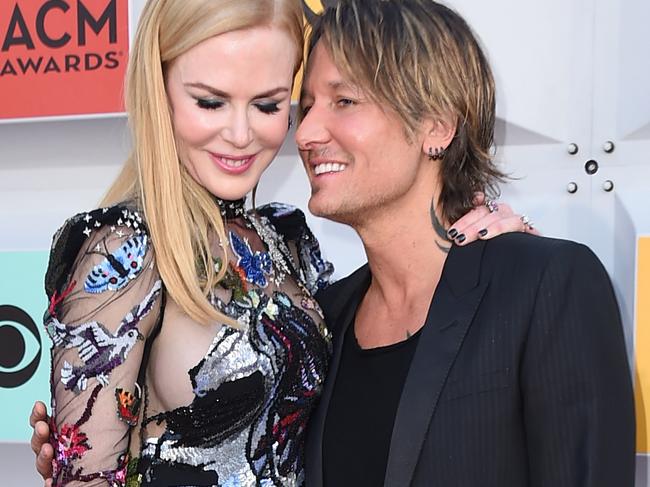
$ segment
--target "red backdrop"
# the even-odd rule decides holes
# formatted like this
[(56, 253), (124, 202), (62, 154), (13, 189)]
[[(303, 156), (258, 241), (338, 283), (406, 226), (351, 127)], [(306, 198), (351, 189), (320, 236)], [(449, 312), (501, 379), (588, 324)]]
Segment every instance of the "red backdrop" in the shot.
[(128, 0), (1, 0), (0, 8), (0, 119), (77, 115), (122, 112), (124, 75), (128, 58), (129, 23), (128, 14)]

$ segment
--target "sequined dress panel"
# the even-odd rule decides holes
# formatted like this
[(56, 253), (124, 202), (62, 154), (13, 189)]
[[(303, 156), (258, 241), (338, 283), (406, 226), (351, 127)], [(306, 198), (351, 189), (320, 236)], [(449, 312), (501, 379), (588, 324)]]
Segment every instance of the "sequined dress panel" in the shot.
[(97, 210), (71, 218), (55, 236), (45, 285), (50, 302), (44, 322), (52, 341), (52, 443), (55, 449), (55, 485), (98, 485), (295, 486), (303, 485), (303, 448), (306, 423), (324, 382), (331, 345), (330, 337), (313, 294), (326, 285), (333, 268), (321, 258), (318, 245), (299, 210), (279, 204), (268, 205), (253, 212), (243, 212), (240, 202), (219, 202), (226, 221), (227, 244), (214, 243), (214, 267), (227, 266), (226, 276), (209, 295), (213, 306), (240, 322), (241, 327), (215, 326), (212, 338), (198, 322), (187, 325), (208, 337), (204, 342), (174, 336), (175, 353), (203, 348), (202, 358), (189, 369), (162, 376), (158, 371), (171, 352), (163, 337), (182, 328), (156, 269), (154, 250), (141, 215), (130, 205)]

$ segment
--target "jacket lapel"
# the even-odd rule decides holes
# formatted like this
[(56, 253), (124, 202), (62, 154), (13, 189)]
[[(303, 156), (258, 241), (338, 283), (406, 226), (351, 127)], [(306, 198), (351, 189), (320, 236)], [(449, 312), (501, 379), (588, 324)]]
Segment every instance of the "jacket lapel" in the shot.
[(335, 328), (333, 339), (333, 352), (319, 405), (313, 413), (310, 421), (305, 455), (307, 466), (305, 483), (310, 487), (323, 487), (323, 463), (322, 450), (323, 434), (328, 408), (340, 362), (344, 337), (348, 328), (353, 321), (357, 309), (370, 283), (370, 271), (367, 263), (344, 280), (336, 291), (336, 295), (331, 303), (325, 304), (326, 322)]
[(448, 256), (437, 288), (405, 382), (393, 429), (385, 479), (384, 487), (402, 487), (410, 485), (425, 437), (439, 400), (440, 394), (487, 286), (479, 281), (481, 260), (485, 243), (480, 241), (465, 247), (453, 247)]

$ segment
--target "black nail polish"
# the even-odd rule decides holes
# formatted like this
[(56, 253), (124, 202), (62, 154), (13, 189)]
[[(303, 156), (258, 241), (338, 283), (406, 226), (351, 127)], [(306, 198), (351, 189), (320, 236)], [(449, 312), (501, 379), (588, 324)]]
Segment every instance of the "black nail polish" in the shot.
[(478, 233), (480, 237), (485, 237), (487, 235), (488, 231), (487, 229), (483, 229), (478, 232)]
[(458, 231), (457, 230), (452, 228), (448, 231), (448, 235), (453, 239), (458, 235)]
[(466, 240), (466, 236), (464, 234), (460, 234), (456, 239), (458, 243), (462, 243)]

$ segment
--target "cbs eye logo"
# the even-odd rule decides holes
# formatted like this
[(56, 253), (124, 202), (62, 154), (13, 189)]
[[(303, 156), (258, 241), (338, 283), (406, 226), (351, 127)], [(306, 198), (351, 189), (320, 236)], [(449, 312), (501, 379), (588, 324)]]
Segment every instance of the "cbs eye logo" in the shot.
[(40, 362), (42, 350), (42, 344), (38, 328), (33, 320), (23, 309), (10, 305), (0, 305), (0, 388), (16, 388), (28, 382), (35, 374)]

